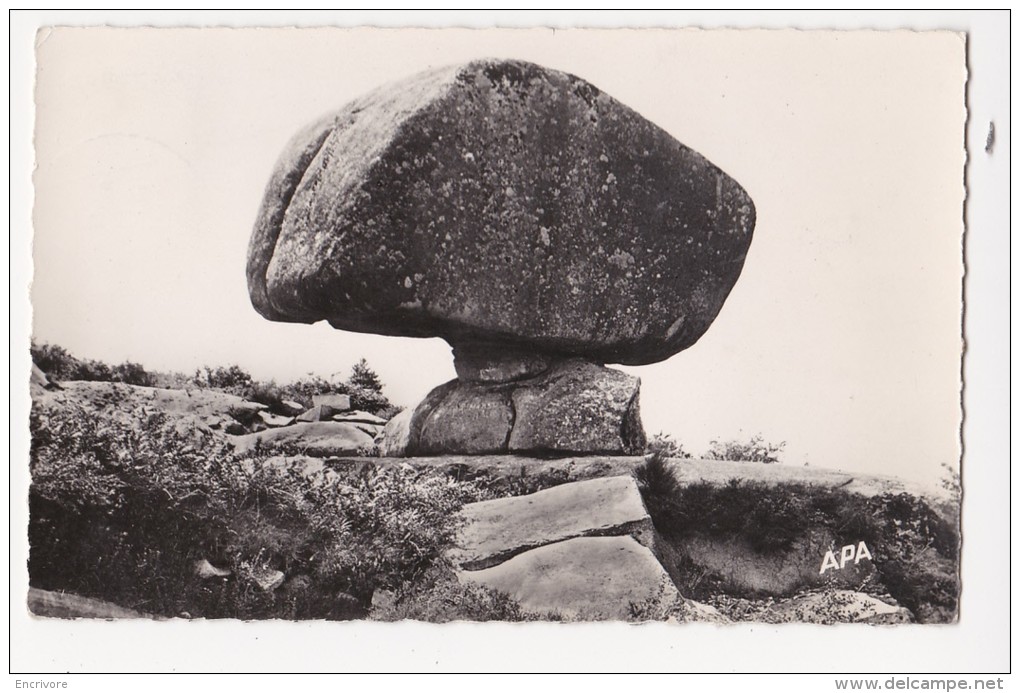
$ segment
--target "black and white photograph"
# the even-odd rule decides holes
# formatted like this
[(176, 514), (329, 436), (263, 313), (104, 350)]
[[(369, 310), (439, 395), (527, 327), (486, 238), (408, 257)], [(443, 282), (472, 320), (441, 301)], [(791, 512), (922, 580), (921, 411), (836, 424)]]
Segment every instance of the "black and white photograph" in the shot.
[(640, 624), (670, 633), (789, 632), (790, 623), (878, 638), (957, 627), (966, 616), (965, 465), (996, 465), (1008, 487), (1008, 460), (968, 460), (964, 451), (967, 160), (1008, 156), (1008, 121), (980, 123), (981, 142), (968, 135), (968, 35), (955, 30), (644, 29), (40, 26), (34, 38), (30, 319), (12, 380), (27, 379), (26, 458), (11, 457), (27, 483), (12, 487), (12, 503), (25, 508), (22, 592), (11, 591), (12, 609), (55, 631), (84, 622), (145, 624), (146, 633), (185, 633), (233, 622), (251, 630), (307, 622), (326, 635), (373, 622), (396, 633), (430, 624), (438, 638), (469, 623), (526, 628)]

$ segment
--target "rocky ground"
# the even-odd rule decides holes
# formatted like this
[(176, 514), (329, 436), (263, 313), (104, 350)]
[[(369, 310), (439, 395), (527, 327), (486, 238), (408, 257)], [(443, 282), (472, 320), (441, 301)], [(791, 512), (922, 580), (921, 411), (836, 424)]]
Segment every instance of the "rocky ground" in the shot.
[[(525, 613), (558, 620), (656, 620), (728, 622), (893, 623), (955, 620), (955, 609), (912, 613), (893, 597), (869, 557), (819, 576), (826, 551), (840, 552), (839, 533), (822, 520), (780, 549), (760, 550), (745, 537), (717, 535), (709, 531), (681, 534), (665, 530), (664, 518), (649, 513), (647, 484), (634, 472), (646, 462), (641, 456), (588, 456), (545, 459), (515, 455), (390, 458), (372, 456), (376, 439), (383, 439), (383, 419), (345, 410), (343, 401), (320, 402), (306, 412), (298, 405), (290, 415), (271, 414), (265, 406), (226, 393), (205, 389), (174, 390), (97, 382), (66, 382), (56, 385), (37, 382), (32, 387), (35, 413), (43, 413), (81, 407), (101, 418), (131, 422), (156, 414), (166, 415), (181, 434), (224, 441), (240, 452), (263, 448), (271, 452), (270, 463), (309, 476), (370, 468), (413, 468), (442, 471), (452, 482), (471, 481), (484, 497), (462, 508), (463, 525), (447, 555), (461, 585), (479, 585), (510, 596)], [(932, 505), (945, 504), (945, 498), (897, 479), (781, 465), (683, 459), (667, 463), (680, 489), (729, 489), (735, 483), (754, 489), (810, 488), (883, 503), (885, 499), (928, 498)], [(136, 612), (54, 592), (33, 590), (29, 605), (35, 614), (57, 616), (122, 617)], [(282, 570), (266, 572), (264, 589), (271, 592), (290, 582)], [(382, 591), (373, 597), (373, 604), (393, 604), (398, 595)], [(206, 562), (205, 572), (221, 577), (220, 569)], [(914, 520), (905, 516), (899, 522), (905, 526)]]

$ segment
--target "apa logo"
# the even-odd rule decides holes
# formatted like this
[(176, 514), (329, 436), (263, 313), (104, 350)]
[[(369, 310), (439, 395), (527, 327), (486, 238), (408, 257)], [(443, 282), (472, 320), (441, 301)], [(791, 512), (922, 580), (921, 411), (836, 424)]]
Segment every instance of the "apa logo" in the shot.
[(855, 565), (861, 560), (865, 558), (872, 560), (872, 556), (864, 541), (860, 541), (855, 548), (854, 544), (843, 546), (840, 552), (840, 558), (838, 562), (834, 553), (832, 550), (827, 551), (823, 559), (819, 574), (823, 574), (829, 569), (841, 570), (851, 559)]

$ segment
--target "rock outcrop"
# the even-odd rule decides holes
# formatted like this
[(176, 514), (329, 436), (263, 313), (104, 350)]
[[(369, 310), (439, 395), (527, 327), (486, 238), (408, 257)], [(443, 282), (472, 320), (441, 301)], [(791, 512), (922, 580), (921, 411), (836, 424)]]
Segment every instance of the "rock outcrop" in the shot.
[(679, 598), (676, 588), (651, 551), (628, 535), (607, 537), (582, 537), (546, 545), (517, 556), (501, 564), (483, 570), (459, 573), (463, 581), (482, 585), (508, 594), (530, 612), (573, 620), (642, 620), (662, 617)]
[(592, 454), (631, 455), (643, 452), (646, 441), (639, 414), (639, 380), (633, 376), (580, 359), (566, 359), (554, 362), (546, 372), (532, 378), (506, 383), (489, 383), (454, 380), (435, 388), (410, 414), (406, 444), (401, 451), (391, 446), (386, 454), (431, 455), (451, 453), (477, 455), (506, 453), (523, 454)]
[(400, 336), (443, 337), (453, 346), (458, 382), (433, 391), (412, 416), (410, 454), (481, 454), (512, 451), (633, 453), (643, 448), (635, 379), (603, 368), (604, 363), (645, 364), (662, 360), (694, 344), (713, 322), (740, 273), (755, 224), (755, 207), (746, 192), (728, 175), (639, 114), (578, 77), (518, 60), (485, 60), (430, 71), (375, 90), (298, 133), (284, 151), (269, 182), (249, 248), (247, 274), (252, 305), (269, 320), (310, 323), (325, 320), (338, 329)]
[(448, 557), (458, 569), (458, 579), (506, 593), (531, 613), (570, 620), (658, 620), (671, 615), (683, 604), (677, 589), (653, 552), (656, 542), (655, 531), (633, 477), (626, 475), (566, 483), (527, 495), (473, 503), (464, 507), (461, 513), (464, 523)]
[(324, 421), (269, 429), (263, 431), (235, 437), (233, 441), (236, 448), (240, 451), (253, 450), (259, 444), (317, 457), (354, 454), (373, 445), (373, 438), (353, 425), (339, 422)]
[(648, 547), (652, 547), (654, 530), (633, 477), (619, 476), (600, 478), (561, 485), (525, 496), (503, 498), (469, 504), (462, 512), (465, 524), (459, 535), (459, 548), (450, 555), (455, 563), (468, 570), (476, 570), (498, 564), (518, 554), (542, 545), (579, 537), (594, 536), (629, 535)]

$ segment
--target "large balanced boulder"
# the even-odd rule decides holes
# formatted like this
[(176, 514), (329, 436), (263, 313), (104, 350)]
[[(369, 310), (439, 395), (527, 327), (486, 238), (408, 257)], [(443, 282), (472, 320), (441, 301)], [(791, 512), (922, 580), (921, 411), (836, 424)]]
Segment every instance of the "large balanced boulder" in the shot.
[(403, 336), (443, 337), (453, 344), (487, 342), (525, 345), (534, 351), (583, 355), (602, 362), (641, 364), (659, 361), (693, 344), (711, 324), (738, 277), (752, 236), (756, 210), (749, 196), (731, 177), (650, 121), (578, 77), (525, 62), (487, 60), (433, 70), (371, 92), (299, 133), (288, 145), (269, 183), (249, 250), (247, 278), (254, 307), (268, 319), (309, 323), (325, 320), (339, 329)]
[[(325, 320), (338, 329), (401, 336), (445, 338), (453, 347), (458, 380), (412, 416), (410, 434), (421, 442), (414, 454), (460, 453), (479, 454), (511, 449), (571, 452), (633, 452), (644, 443), (635, 389), (596, 370), (606, 363), (645, 364), (660, 361), (694, 344), (713, 322), (740, 273), (755, 224), (755, 206), (740, 185), (713, 164), (628, 107), (576, 76), (517, 60), (484, 60), (432, 70), (375, 90), (298, 133), (286, 147), (269, 182), (248, 251), (247, 276), (252, 305), (269, 320), (310, 323)], [(587, 413), (608, 388), (618, 390), (611, 413), (586, 428), (565, 414), (576, 405)], [(600, 383), (581, 378), (541, 381), (543, 374), (564, 375), (563, 361), (587, 361)], [(547, 409), (545, 420), (529, 427), (514, 423), (515, 410)], [(577, 441), (588, 432), (597, 439), (611, 428), (619, 443)]]

